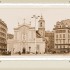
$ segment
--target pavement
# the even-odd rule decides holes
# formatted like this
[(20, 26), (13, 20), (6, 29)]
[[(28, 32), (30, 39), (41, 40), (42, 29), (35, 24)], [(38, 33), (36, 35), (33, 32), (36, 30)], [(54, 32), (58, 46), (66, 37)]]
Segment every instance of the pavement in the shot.
[(10, 56), (69, 56), (70, 54), (70, 53), (65, 53), (63, 54), (20, 54), (22, 55), (17, 54), (13, 54)]

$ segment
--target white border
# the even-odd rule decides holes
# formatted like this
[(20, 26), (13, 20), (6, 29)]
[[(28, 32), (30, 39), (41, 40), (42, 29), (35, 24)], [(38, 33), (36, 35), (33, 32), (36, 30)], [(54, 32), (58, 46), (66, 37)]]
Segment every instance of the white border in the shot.
[[(0, 56), (0, 60), (70, 60), (70, 56), (62, 56), (64, 55), (56, 56), (40, 56), (42, 55), (38, 56), (34, 55), (36, 56)], [(0, 8), (4, 8), (2, 7), (7, 8), (9, 8), (7, 7), (12, 8), (14, 5), (15, 7), (13, 8), (16, 8), (24, 6), (25, 8), (30, 7), (31, 9), (31, 7), (36, 8), (36, 7), (40, 8), (43, 7), (43, 8), (47, 6), (47, 9), (49, 6), (49, 8), (53, 7), (51, 8), (70, 8), (70, 4), (39, 4), (35, 3), (37, 4), (27, 3), (1, 3), (0, 6)], [(26, 6), (27, 6), (28, 7), (26, 7)]]
[(49, 57), (45, 56), (46, 57), (40, 56), (17, 56), (19, 57), (15, 56), (14, 57), (12, 56), (2, 56), (4, 57), (0, 57), (0, 60), (68, 60), (69, 62), (70, 58), (70, 57), (66, 56), (68, 57), (59, 57), (57, 56), (55, 57), (53, 56), (54, 57), (50, 56), (52, 57), (47, 56)]
[(20, 6), (28, 6), (26, 5), (35, 6), (70, 6), (70, 4), (62, 4), (64, 3), (60, 4), (57, 3), (53, 4), (47, 4), (49, 3), (45, 4), (39, 3), (41, 4), (35, 3), (36, 4), (32, 3), (0, 3), (0, 6), (17, 6), (15, 5)]

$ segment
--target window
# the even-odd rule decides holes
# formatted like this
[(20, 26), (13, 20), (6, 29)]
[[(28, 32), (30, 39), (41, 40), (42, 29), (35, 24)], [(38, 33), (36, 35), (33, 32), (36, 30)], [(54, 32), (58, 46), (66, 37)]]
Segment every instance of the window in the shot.
[(56, 35), (56, 38), (58, 38), (58, 35)]
[(65, 46), (65, 48), (68, 48), (68, 46)]
[(63, 38), (63, 44), (65, 44), (65, 40)]
[(60, 47), (61, 48), (62, 48), (61, 44)]
[(70, 38), (70, 34), (68, 34), (68, 38)]
[(58, 39), (56, 39), (56, 43), (58, 44)]
[(62, 47), (65, 48), (65, 45)]
[(60, 43), (61, 45), (61, 41), (60, 39)]
[(65, 34), (63, 34), (63, 38), (65, 38)]
[(60, 38), (62, 38), (62, 35), (60, 33)]
[(65, 33), (67, 31), (63, 30), (56, 30), (56, 33)]
[(68, 39), (68, 43), (70, 44), (70, 39)]
[(57, 47), (60, 49), (60, 46)]

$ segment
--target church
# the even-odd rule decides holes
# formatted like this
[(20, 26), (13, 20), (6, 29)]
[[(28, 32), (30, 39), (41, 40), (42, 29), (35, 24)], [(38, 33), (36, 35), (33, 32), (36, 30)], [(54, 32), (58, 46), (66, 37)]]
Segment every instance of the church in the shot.
[[(40, 17), (39, 21), (38, 21), (38, 30), (35, 29), (36, 28), (31, 26), (31, 24), (27, 24), (25, 22), (22, 25), (18, 25), (18, 27), (14, 28), (14, 38), (13, 38), (13, 42), (9, 43), (9, 40), (8, 40), (8, 44), (7, 45), (9, 47), (8, 49), (8, 51), (11, 51), (11, 53), (13, 53), (13, 54), (21, 53), (21, 54), (44, 54), (45, 53), (45, 40), (44, 40), (44, 37), (45, 37), (45, 20), (43, 19), (43, 16)], [(9, 50), (10, 47), (11, 46), (11, 50)], [(12, 46), (11, 45), (12, 45)]]

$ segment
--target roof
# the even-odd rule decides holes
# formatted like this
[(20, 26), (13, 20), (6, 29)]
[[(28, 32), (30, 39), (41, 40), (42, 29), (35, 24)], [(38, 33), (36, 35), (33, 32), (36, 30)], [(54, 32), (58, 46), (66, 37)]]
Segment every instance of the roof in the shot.
[(53, 37), (54, 36), (54, 32), (52, 31), (45, 31), (45, 37)]
[(70, 28), (70, 19), (65, 19), (67, 20), (63, 20), (59, 22), (60, 21), (57, 22), (54, 28), (55, 29), (59, 29), (62, 28), (60, 29), (65, 28), (63, 29), (67, 28)]

